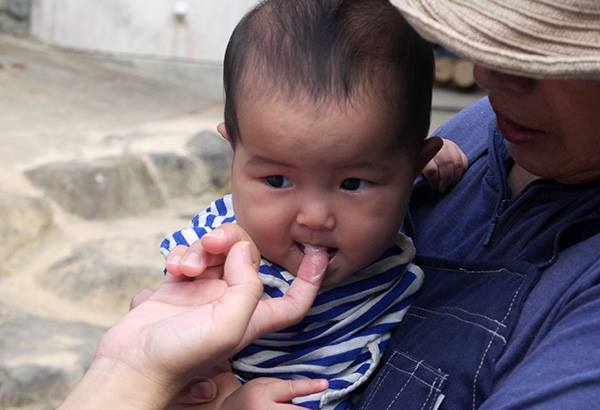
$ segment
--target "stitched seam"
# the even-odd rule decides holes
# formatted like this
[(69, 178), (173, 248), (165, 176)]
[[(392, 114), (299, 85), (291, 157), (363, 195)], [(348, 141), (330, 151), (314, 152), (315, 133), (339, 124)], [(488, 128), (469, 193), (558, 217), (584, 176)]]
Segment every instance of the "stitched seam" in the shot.
[(428, 401), (432, 394), (434, 390), (438, 391), (437, 388), (433, 387), (437, 384), (438, 379), (436, 379), (432, 385), (430, 387), (429, 392), (422, 405), (419, 410), (423, 410)]
[(481, 369), (486, 356), (492, 344), (493, 340), (491, 337), (486, 348), (484, 351), (482, 356), (478, 367), (473, 380), (472, 404), (472, 409), (475, 410), (476, 398), (476, 383)]
[(422, 268), (431, 268), (442, 271), (450, 271), (454, 272), (458, 271), (466, 273), (472, 273), (476, 274), (483, 273), (499, 273), (505, 270), (504, 269), (488, 270), (469, 270), (465, 268), (460, 268), (456, 269), (440, 267), (438, 266), (420, 264), (418, 265)]
[(451, 309), (455, 309), (466, 313), (475, 316), (481, 317), (491, 321), (498, 325), (502, 326), (502, 327), (506, 328), (506, 325), (497, 320), (482, 314), (468, 311), (468, 310), (454, 306), (440, 306), (440, 308)]
[(441, 394), (441, 390), (442, 386), (446, 379), (444, 377), (443, 379), (439, 379), (436, 381), (439, 381), (439, 386), (437, 394), (433, 394), (435, 395), (433, 396), (429, 407), (430, 410), (433, 410), (438, 398)]
[(415, 375), (414, 372), (410, 373), (406, 370), (397, 367), (391, 364), (389, 365), (394, 368), (398, 372), (406, 374), (411, 375), (411, 378), (413, 378), (424, 385), (430, 388), (432, 387), (432, 384), (426, 381), (420, 377)]
[(490, 270), (469, 270), (465, 268), (451, 269), (453, 268), (442, 268), (438, 266), (433, 266), (429, 265), (419, 264), (420, 268), (431, 268), (442, 271), (454, 272), (459, 271), (464, 273), (473, 274), (480, 276), (479, 274), (484, 273), (505, 273), (516, 276), (520, 277), (524, 277), (527, 275), (516, 272), (512, 272), (508, 270), (504, 269)]
[[(476, 408), (476, 385), (479, 374), (484, 362), (486, 356), (493, 342), (493, 338), (491, 338), (483, 354), (473, 380), (472, 406), (472, 409), (475, 410)], [(515, 292), (505, 315), (501, 322), (503, 322), (507, 319), (511, 312), (514, 305), (516, 299), (523, 285), (523, 282)]]
[(396, 401), (402, 392), (409, 383), (414, 375), (414, 374), (418, 369), (420, 365), (420, 361), (413, 370), (408, 379), (405, 383), (402, 388), (396, 395), (386, 408), (386, 410), (389, 410), (391, 407)]
[(446, 316), (451, 317), (462, 322), (467, 323), (480, 328), (493, 335), (493, 336), (498, 337), (505, 345), (507, 342), (505, 337), (498, 333), (499, 327), (498, 325), (495, 330), (490, 329), (480, 324), (470, 321), (461, 318), (455, 315), (448, 313), (438, 312), (430, 310), (415, 306), (413, 306), (413, 309), (418, 309), (430, 313), (442, 316)]
[(440, 391), (442, 383), (442, 379), (436, 379), (435, 383), (434, 381), (434, 385), (435, 385), (439, 383), (439, 388), (436, 387), (437, 391), (437, 394), (433, 394), (431, 398), (431, 400), (429, 400), (429, 396), (428, 395), (427, 403), (430, 403), (428, 407), (428, 409), (431, 409), (433, 406), (435, 402), (437, 397), (441, 394), (441, 391)]
[(445, 374), (440, 378), (435, 381), (439, 381), (439, 386), (437, 389), (437, 393), (433, 398), (429, 407), (430, 410), (433, 410), (434, 407), (437, 402), (438, 397), (442, 394), (442, 386), (446, 381), (449, 376), (449, 374)]
[(447, 376), (448, 375), (444, 373), (437, 369), (432, 368), (432, 367), (423, 361), (419, 361), (413, 358), (409, 355), (407, 353), (403, 352), (394, 351), (392, 355), (392, 357), (402, 356), (410, 360), (416, 364), (420, 364), (421, 367), (423, 367), (433, 373), (436, 378), (440, 377), (444, 379), (445, 380)]
[(383, 373), (381, 374), (375, 387), (369, 396), (364, 404), (361, 408), (362, 409), (368, 409), (369, 405), (370, 405), (372, 400), (375, 395), (379, 390), (381, 386), (381, 385), (389, 373), (390, 371), (389, 367), (384, 367)]
[(418, 315), (413, 313), (406, 313), (405, 316), (410, 316), (418, 318), (425, 320), (427, 319), (427, 317)]

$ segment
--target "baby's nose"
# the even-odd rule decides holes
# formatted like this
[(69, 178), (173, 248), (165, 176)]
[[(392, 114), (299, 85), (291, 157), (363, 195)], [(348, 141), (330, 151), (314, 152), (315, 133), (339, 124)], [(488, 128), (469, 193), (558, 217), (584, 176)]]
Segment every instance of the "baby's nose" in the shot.
[(296, 222), (301, 225), (313, 230), (332, 230), (335, 226), (335, 218), (332, 211), (325, 203), (319, 202), (309, 202), (300, 207), (296, 220)]

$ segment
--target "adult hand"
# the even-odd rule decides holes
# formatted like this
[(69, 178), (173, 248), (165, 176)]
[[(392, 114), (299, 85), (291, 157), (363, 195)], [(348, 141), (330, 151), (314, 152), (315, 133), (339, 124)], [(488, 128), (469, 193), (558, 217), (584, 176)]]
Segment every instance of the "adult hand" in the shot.
[(230, 356), (252, 340), (276, 329), (291, 325), (301, 318), (310, 307), (318, 291), (327, 262), (322, 255), (306, 255), (296, 280), (285, 297), (260, 302), (262, 287), (256, 272), (258, 261), (253, 258), (250, 243), (241, 240), (231, 247), (224, 265), (222, 279), (189, 278), (168, 276), (159, 289), (151, 294), (110, 329), (101, 341), (89, 373), (65, 404), (63, 408), (106, 408), (110, 405), (97, 396), (104, 391), (110, 391), (111, 400), (117, 408), (161, 408), (196, 375), (195, 369), (202, 368), (210, 375), (213, 365)]
[[(242, 339), (232, 353), (235, 353), (260, 336), (284, 328), (301, 320), (312, 305), (320, 286), (328, 261), (328, 256), (324, 251), (304, 256), (296, 278), (284, 297), (265, 300), (259, 303), (254, 314)], [(189, 247), (179, 246), (169, 253), (167, 260), (167, 269), (173, 281), (187, 281), (192, 278), (201, 279), (216, 279), (223, 280), (230, 251), (238, 242), (249, 242), (251, 255), (254, 262), (255, 272), (258, 267), (259, 252), (247, 233), (238, 224), (228, 223), (205, 235)], [(160, 298), (160, 294), (145, 290), (131, 301), (133, 308), (145, 300)], [(183, 295), (177, 291), (176, 296), (180, 300)], [(198, 282), (212, 285), (211, 281), (203, 281)], [(211, 288), (209, 291), (212, 295), (216, 290)]]
[(228, 252), (235, 243), (242, 241), (247, 241), (251, 243), (251, 248), (253, 257), (258, 260), (260, 257), (260, 253), (247, 232), (240, 226), (236, 223), (227, 223), (221, 225), (212, 231), (207, 233), (189, 246), (179, 245), (170, 251), (166, 259), (166, 268), (169, 273), (176, 277), (182, 276), (195, 277), (201, 276), (204, 278), (221, 278), (223, 275), (223, 268)]

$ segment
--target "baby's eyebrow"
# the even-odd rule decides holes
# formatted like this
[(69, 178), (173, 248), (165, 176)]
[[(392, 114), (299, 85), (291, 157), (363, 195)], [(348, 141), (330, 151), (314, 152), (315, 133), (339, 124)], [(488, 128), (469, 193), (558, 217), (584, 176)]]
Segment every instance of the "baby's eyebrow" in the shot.
[(273, 165), (287, 167), (292, 167), (292, 165), (287, 163), (263, 156), (255, 155), (248, 160), (247, 164), (250, 165)]
[(343, 165), (339, 166), (340, 169), (358, 169), (373, 170), (380, 173), (385, 173), (389, 172), (391, 168), (389, 165), (381, 163), (380, 161), (360, 160), (360, 161), (348, 163)]

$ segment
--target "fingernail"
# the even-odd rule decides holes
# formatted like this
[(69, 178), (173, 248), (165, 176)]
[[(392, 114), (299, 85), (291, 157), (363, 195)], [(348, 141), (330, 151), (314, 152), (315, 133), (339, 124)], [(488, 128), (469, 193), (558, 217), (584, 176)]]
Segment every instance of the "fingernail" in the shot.
[(219, 239), (223, 237), (225, 233), (223, 229), (218, 228), (206, 234), (205, 235), (205, 236), (212, 237)]
[(328, 388), (329, 386), (329, 384), (327, 380), (326, 379), (322, 379), (318, 381), (319, 383), (318, 387), (324, 390)]
[(212, 400), (216, 395), (216, 389), (214, 383), (207, 381), (203, 381), (195, 384), (191, 387), (190, 392), (190, 396), (197, 400)]
[(172, 264), (180, 264), (181, 260), (181, 256), (179, 255), (175, 255), (173, 256), (168, 258), (167, 263)]
[(241, 249), (243, 261), (249, 263), (253, 263), (253, 259), (251, 251), (250, 244), (248, 241), (242, 241)]

